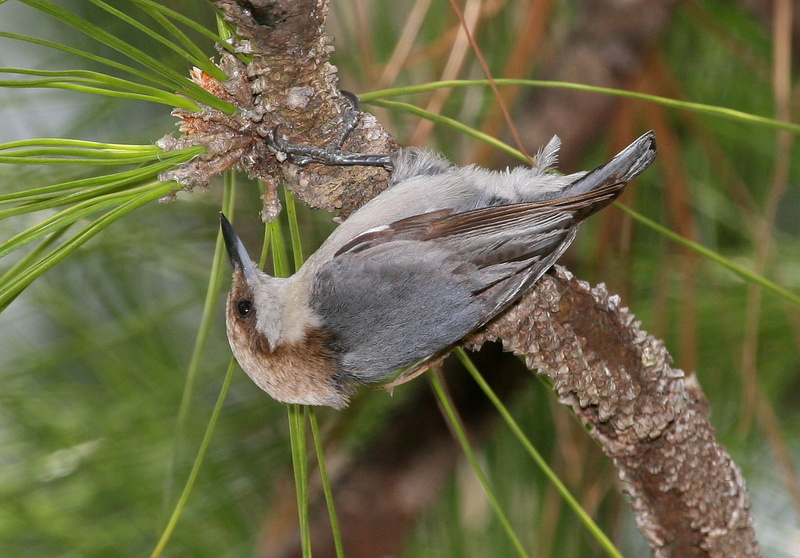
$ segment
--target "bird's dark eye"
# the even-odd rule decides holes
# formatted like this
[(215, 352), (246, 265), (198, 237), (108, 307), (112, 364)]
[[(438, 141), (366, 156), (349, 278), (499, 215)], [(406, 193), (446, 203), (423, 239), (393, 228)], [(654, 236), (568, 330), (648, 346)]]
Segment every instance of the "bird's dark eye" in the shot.
[(240, 317), (245, 318), (251, 313), (253, 306), (251, 300), (243, 299), (238, 302), (236, 307), (238, 313)]

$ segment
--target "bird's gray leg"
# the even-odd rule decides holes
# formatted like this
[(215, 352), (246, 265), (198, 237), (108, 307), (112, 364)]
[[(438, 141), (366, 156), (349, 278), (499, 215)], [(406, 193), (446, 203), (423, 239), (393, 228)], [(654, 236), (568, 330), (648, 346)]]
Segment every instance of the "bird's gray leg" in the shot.
[(345, 111), (342, 130), (330, 145), (326, 147), (321, 147), (310, 145), (299, 145), (290, 143), (281, 136), (277, 128), (265, 132), (264, 137), (269, 147), (275, 152), (285, 154), (292, 163), (302, 166), (314, 162), (330, 165), (353, 165), (382, 166), (387, 168), (392, 167), (391, 154), (371, 154), (346, 152), (341, 149), (348, 136), (357, 125), (359, 121), (361, 111), (358, 99), (353, 93), (341, 91), (350, 103), (350, 108)]
[(342, 130), (331, 145), (337, 149), (341, 149), (348, 136), (357, 126), (360, 119), (361, 112), (360, 105), (360, 101), (354, 93), (344, 90), (340, 90), (341, 94), (349, 103), (349, 107), (345, 108), (342, 123)]

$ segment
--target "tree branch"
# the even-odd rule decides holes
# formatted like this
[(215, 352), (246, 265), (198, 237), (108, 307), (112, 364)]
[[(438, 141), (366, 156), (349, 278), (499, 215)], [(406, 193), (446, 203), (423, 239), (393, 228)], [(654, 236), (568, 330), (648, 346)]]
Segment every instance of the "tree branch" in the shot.
[(570, 405), (606, 454), (612, 457), (631, 500), (637, 523), (658, 557), (744, 557), (759, 556), (744, 480), (728, 453), (714, 438), (715, 431), (708, 420), (708, 403), (694, 375), (686, 378), (682, 370), (671, 368), (672, 359), (661, 342), (641, 329), (641, 325), (626, 308), (621, 308), (619, 296), (610, 296), (602, 284), (593, 288), (559, 266), (544, 277), (514, 306), (465, 342), (473, 350), (486, 341), (502, 340), (505, 349), (525, 357), (527, 366), (549, 377), (562, 403)]
[[(351, 109), (350, 103), (337, 88), (337, 70), (329, 61), (333, 41), (322, 32), (328, 11), (328, 0), (216, 0), (225, 19), (235, 25), (239, 39), (234, 42), (237, 52), (248, 55), (250, 62), (246, 64), (237, 57), (221, 49), (219, 66), (230, 78), (222, 83), (198, 70), (191, 75), (195, 82), (240, 109), (232, 116), (207, 106), (199, 114), (177, 108), (173, 113), (180, 118), (181, 138), (164, 137), (157, 144), (167, 151), (198, 145), (206, 147), (205, 154), (178, 169), (161, 174), (161, 180), (175, 180), (187, 189), (206, 186), (213, 177), (234, 165), (265, 184), (263, 220), (273, 220), (280, 211), (277, 195), (277, 182), (284, 180), (304, 203), (346, 216), (385, 188), (388, 175), (384, 169), (372, 167), (338, 167), (312, 164), (302, 167), (277, 159), (264, 142), (266, 136), (277, 128), (291, 142), (327, 146), (338, 136), (344, 112)], [(389, 153), (399, 146), (371, 114), (362, 113), (358, 126), (347, 138), (344, 149), (360, 152)]]

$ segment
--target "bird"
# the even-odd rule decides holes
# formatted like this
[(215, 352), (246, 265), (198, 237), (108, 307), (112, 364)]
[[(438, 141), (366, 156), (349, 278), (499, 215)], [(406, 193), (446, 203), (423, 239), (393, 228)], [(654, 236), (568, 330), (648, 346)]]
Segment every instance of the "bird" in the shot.
[(565, 175), (553, 171), (561, 141), (556, 136), (534, 156), (534, 166), (494, 171), (472, 165), (459, 167), (433, 151), (412, 146), (375, 160), (391, 168), (389, 187), (353, 213), (335, 230), (292, 277), (273, 277), (257, 267), (226, 216), (220, 212), (221, 229), (233, 271), (231, 288), (226, 301), (226, 330), (231, 349), (240, 366), (259, 387), (280, 402), (345, 408), (358, 385), (380, 383), (395, 372), (442, 354), (512, 305), (552, 266), (574, 240), (582, 222), (617, 198), (630, 180), (649, 167), (656, 155), (655, 133), (645, 133), (603, 165), (592, 170)]

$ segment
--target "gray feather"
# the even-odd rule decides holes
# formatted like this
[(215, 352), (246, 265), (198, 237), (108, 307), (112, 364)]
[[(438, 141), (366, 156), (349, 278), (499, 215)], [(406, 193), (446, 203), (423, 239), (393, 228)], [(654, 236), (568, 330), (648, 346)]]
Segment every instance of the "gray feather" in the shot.
[(459, 167), (453, 165), (436, 153), (416, 148), (401, 149), (394, 157), (395, 166), (391, 181), (392, 186), (349, 217), (328, 239), (305, 265), (315, 270), (358, 235), (404, 219), (437, 211), (448, 210), (455, 214), (492, 206), (548, 200), (582, 194), (608, 182), (625, 182), (644, 170), (652, 161), (656, 154), (654, 135), (649, 131), (635, 141), (607, 164), (589, 173), (582, 172), (562, 176), (549, 168), (556, 160), (560, 143), (556, 137), (537, 155), (537, 167), (521, 167), (504, 171), (492, 171), (473, 166)]
[(398, 150), (392, 157), (393, 171), (389, 182), (390, 187), (403, 182), (414, 177), (427, 176), (431, 176), (444, 173), (455, 168), (453, 164), (441, 155), (435, 152), (429, 150), (418, 148), (408, 148)]
[(454, 253), (434, 246), (422, 246), (420, 242), (396, 241), (341, 255), (323, 266), (318, 272), (310, 305), (322, 319), (325, 329), (334, 334), (332, 347), (339, 356), (341, 369), (351, 378), (363, 382), (380, 380), (396, 369), (406, 366), (457, 341), (468, 333), (480, 319), (483, 312), (483, 302), (474, 296), (475, 290), (480, 288), (475, 266), (461, 262)]

